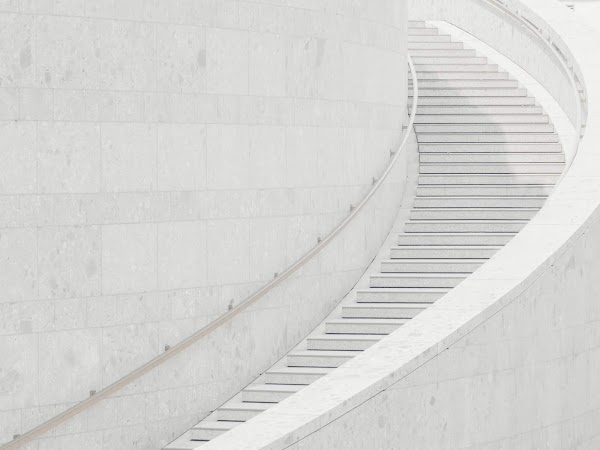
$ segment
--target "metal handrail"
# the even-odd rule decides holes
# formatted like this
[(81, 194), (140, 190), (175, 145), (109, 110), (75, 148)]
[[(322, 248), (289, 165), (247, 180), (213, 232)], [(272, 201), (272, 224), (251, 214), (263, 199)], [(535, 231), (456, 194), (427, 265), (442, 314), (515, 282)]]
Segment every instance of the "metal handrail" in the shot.
[(373, 185), (370, 190), (343, 221), (314, 247), (278, 276), (230, 310), (212, 322), (185, 339), (105, 388), (86, 399), (11, 441), (0, 448), (0, 450), (9, 450), (15, 449), (37, 438), (71, 418), (90, 408), (90, 407), (138, 379), (153, 369), (169, 360), (231, 320), (249, 307), (301, 268), (324, 248), (347, 227), (375, 194), (389, 175), (407, 142), (414, 124), (418, 100), (418, 83), (414, 66), (411, 58), (408, 53), (407, 58), (412, 77), (412, 87), (413, 93), (410, 118), (401, 143), (381, 177)]
[(584, 89), (579, 89), (575, 75), (575, 63), (570, 68), (565, 56), (556, 46), (549, 36), (545, 36), (541, 29), (527, 18), (523, 16), (520, 10), (512, 11), (504, 0), (482, 0), (491, 5), (499, 9), (514, 19), (539, 39), (546, 44), (567, 75), (571, 84), (572, 90), (577, 103), (575, 123), (573, 124), (576, 134), (576, 138), (573, 144), (573, 150), (559, 178), (555, 184), (553, 190), (556, 190), (568, 172), (577, 154), (580, 142), (583, 135), (583, 104), (582, 97)]

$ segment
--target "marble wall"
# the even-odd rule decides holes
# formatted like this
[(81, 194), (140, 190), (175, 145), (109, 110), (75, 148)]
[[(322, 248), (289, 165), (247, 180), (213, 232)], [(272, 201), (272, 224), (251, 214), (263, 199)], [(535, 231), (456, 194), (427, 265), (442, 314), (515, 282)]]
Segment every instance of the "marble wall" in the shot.
[[(394, 1), (263, 0), (259, 1), (207, 0), (10, 0), (0, 2), (0, 401), (0, 444), (101, 389), (219, 316), (290, 264), (344, 217), (388, 164), (391, 149), (398, 145), (406, 115), (406, 3)], [(227, 398), (304, 336), (356, 281), (385, 238), (402, 196), (406, 167), (401, 163), (370, 207), (339, 241), (302, 273), (222, 331), (115, 399), (104, 403), (33, 446), (44, 448), (152, 448), (166, 442)]]

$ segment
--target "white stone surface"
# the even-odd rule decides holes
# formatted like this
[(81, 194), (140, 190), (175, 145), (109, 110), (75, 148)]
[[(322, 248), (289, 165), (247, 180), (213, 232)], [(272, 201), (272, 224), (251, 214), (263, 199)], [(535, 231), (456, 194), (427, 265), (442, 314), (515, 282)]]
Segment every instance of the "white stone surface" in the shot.
[[(397, 146), (406, 112), (405, 5), (392, 0), (372, 2), (193, 0), (96, 0), (0, 1), (0, 355), (11, 354), (0, 361), (0, 442), (6, 442), (107, 385), (224, 313), (295, 260), (343, 218), (387, 165), (390, 149)], [(159, 448), (242, 387), (299, 341), (350, 289), (379, 248), (400, 203), (406, 168), (402, 163), (361, 220), (338, 244), (246, 314), (186, 354), (30, 447), (37, 448)], [(259, 357), (252, 356), (257, 348), (266, 349)]]

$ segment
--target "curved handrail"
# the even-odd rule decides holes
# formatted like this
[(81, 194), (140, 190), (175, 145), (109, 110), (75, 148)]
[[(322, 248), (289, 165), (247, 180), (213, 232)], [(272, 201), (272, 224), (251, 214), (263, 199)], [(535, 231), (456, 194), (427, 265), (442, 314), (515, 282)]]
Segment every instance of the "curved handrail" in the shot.
[(337, 235), (347, 227), (375, 194), (391, 172), (409, 138), (415, 119), (418, 100), (418, 82), (414, 66), (410, 54), (406, 54), (413, 81), (412, 87), (413, 93), (410, 118), (402, 140), (398, 149), (394, 154), (386, 169), (364, 197), (343, 221), (314, 247), (283, 272), (264, 286), (227, 312), (212, 322), (185, 339), (105, 388), (86, 399), (11, 441), (0, 448), (0, 450), (15, 449), (31, 441), (91, 407), (102, 400), (138, 379), (156, 367), (164, 363), (231, 320), (288, 278), (302, 267), (329, 244)]
[(553, 192), (562, 181), (569, 170), (577, 154), (580, 142), (583, 135), (583, 108), (582, 95), (583, 89), (580, 90), (575, 76), (575, 65), (569, 66), (565, 56), (556, 46), (549, 36), (545, 36), (541, 29), (524, 16), (522, 14), (521, 10), (511, 10), (505, 0), (482, 0), (505, 13), (514, 19), (539, 39), (546, 44), (567, 75), (571, 84), (572, 89), (577, 102), (575, 123), (573, 124), (576, 134), (576, 138), (573, 143), (573, 150), (570, 155), (562, 172), (553, 189)]

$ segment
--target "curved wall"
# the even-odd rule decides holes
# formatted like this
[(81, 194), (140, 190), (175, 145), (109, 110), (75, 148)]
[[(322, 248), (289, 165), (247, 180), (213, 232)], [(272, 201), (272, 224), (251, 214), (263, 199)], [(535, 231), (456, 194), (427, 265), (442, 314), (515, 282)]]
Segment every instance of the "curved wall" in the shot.
[[(600, 69), (596, 55), (598, 35), (575, 19), (564, 6), (549, 0), (498, 0), (534, 23), (565, 55), (569, 66), (574, 68), (587, 95), (587, 126), (571, 168), (536, 217), (485, 265), (416, 318), (347, 363), (276, 406), (207, 444), (205, 449), (355, 449), (452, 448), (497, 450), (506, 448), (591, 449), (599, 447), (600, 387), (596, 375), (600, 367), (600, 310), (598, 281), (600, 241), (600, 160), (597, 145), (600, 135)], [(521, 53), (522, 28), (505, 15), (490, 14), (483, 0), (452, 2), (461, 8), (448, 13), (446, 1), (423, 3), (438, 6), (437, 11), (425, 8), (428, 18), (452, 21), (453, 14), (464, 14), (473, 25), (465, 28), (477, 35), (480, 28), (484, 41), (494, 29), (505, 48), (511, 48), (511, 38), (515, 38), (514, 52)], [(549, 75), (559, 65), (551, 64), (540, 81), (558, 94), (569, 85), (558, 88)], [(564, 92), (556, 98), (571, 113), (568, 106), (577, 103)], [(533, 54), (528, 64), (535, 65)]]
[[(226, 0), (104, 1), (1, 3), (0, 98), (0, 355), (0, 444), (28, 430), (126, 374), (226, 311), (282, 270), (337, 224), (364, 194), (389, 161), (390, 150), (398, 145), (406, 112), (406, 5), (396, 1), (230, 1)], [(330, 250), (260, 304), (210, 338), (117, 396), (69, 423), (38, 445), (63, 448), (152, 448), (165, 443), (231, 396), (304, 336), (352, 286), (377, 251), (391, 225), (403, 194), (406, 166), (401, 163), (359, 221)]]

